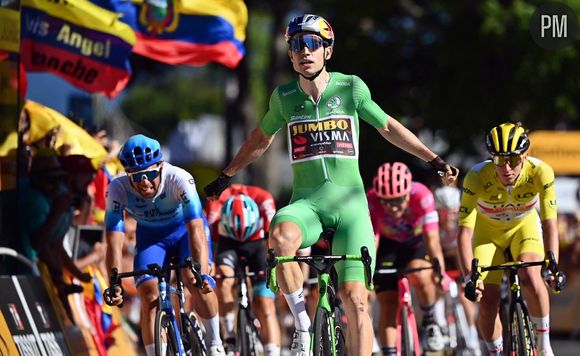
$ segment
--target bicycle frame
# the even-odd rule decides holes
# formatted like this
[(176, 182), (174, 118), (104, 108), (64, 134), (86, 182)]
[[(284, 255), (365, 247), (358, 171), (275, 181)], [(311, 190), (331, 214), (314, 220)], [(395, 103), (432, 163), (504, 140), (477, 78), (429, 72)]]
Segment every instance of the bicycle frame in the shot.
[[(173, 329), (177, 334), (174, 340), (167, 340), (167, 342), (176, 342), (175, 348), (180, 356), (186, 356), (186, 351), (183, 342), (183, 334), (187, 327), (187, 322), (185, 319), (188, 317), (185, 311), (185, 294), (183, 290), (183, 284), (179, 270), (183, 268), (190, 268), (194, 274), (197, 287), (202, 287), (202, 281), (199, 264), (191, 260), (191, 258), (187, 258), (183, 264), (176, 264), (171, 261), (167, 267), (163, 268), (157, 264), (150, 264), (146, 270), (141, 270), (129, 272), (119, 273), (116, 268), (112, 268), (110, 279), (110, 286), (119, 286), (121, 289), (121, 294), (123, 294), (123, 289), (120, 281), (124, 278), (140, 276), (146, 274), (156, 277), (158, 281), (158, 288), (159, 298), (158, 311), (166, 312), (169, 315)], [(178, 324), (173, 304), (170, 297), (172, 293), (178, 296), (179, 313), (181, 317), (181, 325)], [(167, 281), (172, 270), (176, 270), (176, 288), (172, 287)], [(206, 345), (201, 345), (204, 349)], [(118, 307), (122, 307), (121, 303)]]
[(460, 278), (461, 274), (460, 270), (449, 270), (445, 272), (450, 278), (448, 285), (444, 286), (447, 313), (447, 319), (449, 330), (449, 347), (452, 349), (467, 350), (468, 348), (467, 343), (469, 326), (465, 312), (465, 311), (459, 297), (459, 287), (456, 281)]
[[(246, 267), (247, 265), (244, 258), (240, 258), (240, 266), (236, 270), (235, 275), (215, 275), (216, 280), (223, 279), (233, 278), (237, 280), (239, 307), (238, 312), (238, 321), (240, 313), (246, 313), (247, 316), (252, 318), (246, 318), (249, 322), (253, 322), (254, 313), (253, 314), (251, 305), (252, 301), (249, 295), (249, 291), (247, 279), (260, 273), (246, 272)], [(252, 340), (251, 336), (249, 339), (251, 345), (248, 345), (252, 354), (257, 351), (258, 346), (255, 342), (261, 342), (259, 333), (255, 329), (257, 340)], [(241, 349), (241, 337), (237, 336), (236, 339), (236, 347)]]
[[(409, 349), (412, 346), (414, 356), (421, 356), (421, 348), (415, 314), (412, 304), (412, 298), (409, 281), (406, 275), (412, 273), (430, 269), (433, 269), (437, 275), (441, 277), (441, 269), (438, 260), (434, 260), (431, 266), (427, 267), (409, 268), (400, 269), (398, 268), (382, 268), (375, 271), (375, 274), (396, 274), (398, 277), (398, 298), (397, 321), (397, 355), (402, 356), (403, 347), (405, 347), (405, 354), (410, 356)], [(406, 332), (412, 335), (412, 340), (405, 340), (403, 336), (405, 332), (404, 328), (408, 328)], [(413, 345), (409, 344), (412, 341)]]
[[(491, 271), (503, 271), (507, 272), (510, 290), (509, 295), (509, 331), (508, 335), (510, 339), (507, 344), (509, 348), (508, 353), (515, 353), (517, 349), (528, 348), (527, 353), (536, 354), (535, 337), (535, 331), (529, 318), (529, 314), (521, 293), (521, 287), (517, 273), (519, 269), (534, 266), (543, 266), (552, 273), (555, 278), (554, 287), (554, 292), (559, 293), (565, 286), (566, 277), (564, 273), (559, 270), (553, 253), (549, 251), (546, 259), (541, 261), (527, 262), (515, 261), (493, 266), (479, 266), (479, 262), (477, 258), (472, 259), (471, 278), (471, 282), (476, 286), (482, 272)], [(514, 329), (514, 321), (518, 322), (518, 334)], [(528, 346), (522, 345), (524, 337)], [(528, 333), (521, 335), (517, 335), (522, 332)], [(526, 330), (521, 330), (523, 326)]]
[[(367, 287), (372, 290), (371, 265), (372, 261), (367, 248), (363, 246), (361, 249), (361, 255), (313, 256), (277, 256), (272, 248), (268, 252), (268, 263), (267, 286), (276, 293), (278, 290), (278, 286), (276, 282), (276, 277), (275, 268), (278, 263), (297, 262), (302, 262), (307, 264), (317, 272), (317, 277), (319, 285), (319, 293), (315, 317), (313, 325), (317, 325), (319, 311), (322, 310), (328, 314), (329, 329), (335, 331), (330, 333), (331, 354), (336, 355), (338, 350), (336, 348), (337, 343), (336, 328), (337, 324), (334, 317), (334, 312), (333, 308), (336, 295), (336, 290), (331, 277), (331, 271), (335, 263), (342, 261), (361, 261), (365, 267), (365, 280)], [(311, 338), (311, 350), (314, 350), (320, 336), (314, 332)]]

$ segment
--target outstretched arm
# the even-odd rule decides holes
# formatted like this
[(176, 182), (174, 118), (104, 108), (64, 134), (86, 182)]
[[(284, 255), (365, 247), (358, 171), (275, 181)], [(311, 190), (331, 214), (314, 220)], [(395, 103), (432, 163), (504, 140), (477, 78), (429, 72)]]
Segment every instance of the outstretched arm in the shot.
[(391, 143), (400, 148), (427, 162), (432, 160), (438, 155), (433, 152), (418, 139), (417, 136), (410, 131), (394, 118), (390, 117), (389, 119), (383, 127), (377, 129), (382, 136)]
[(442, 182), (448, 185), (452, 184), (456, 181), (459, 170), (443, 161), (438, 155), (433, 152), (414, 134), (395, 119), (390, 116), (384, 126), (377, 129), (382, 136), (391, 143), (400, 148), (431, 164), (432, 167), (442, 171)]

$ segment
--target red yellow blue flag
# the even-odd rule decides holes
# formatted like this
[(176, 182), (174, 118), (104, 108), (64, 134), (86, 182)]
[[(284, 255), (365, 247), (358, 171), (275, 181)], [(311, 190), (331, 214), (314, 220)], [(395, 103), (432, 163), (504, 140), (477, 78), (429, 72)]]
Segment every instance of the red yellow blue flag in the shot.
[(172, 65), (179, 65), (202, 66), (212, 62), (220, 63), (230, 68), (235, 68), (239, 63), (245, 54), (244, 44), (248, 17), (248, 12), (243, 0), (90, 0), (95, 4), (102, 7), (122, 14), (121, 20), (129, 25), (134, 29), (137, 36), (137, 42), (133, 50), (136, 53)]
[(27, 71), (34, 72), (49, 71), (61, 77), (77, 87), (92, 93), (101, 93), (113, 98), (127, 85), (131, 73), (130, 65), (128, 59), (137, 38), (131, 27), (119, 20), (120, 15), (97, 6), (86, 0), (22, 0), (21, 27), (21, 49), (22, 61)]

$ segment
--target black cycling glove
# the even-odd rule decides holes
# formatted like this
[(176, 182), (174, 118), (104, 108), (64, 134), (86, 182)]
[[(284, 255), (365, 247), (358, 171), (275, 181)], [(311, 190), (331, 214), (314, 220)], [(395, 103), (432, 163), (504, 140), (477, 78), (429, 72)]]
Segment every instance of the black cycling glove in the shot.
[(464, 294), (467, 299), (474, 302), (477, 300), (476, 286), (475, 285), (470, 279), (465, 285), (464, 290)]
[(216, 179), (204, 187), (204, 190), (208, 198), (214, 196), (219, 197), (224, 190), (228, 187), (232, 178), (224, 173), (221, 173)]
[(452, 171), (453, 175), (455, 175), (458, 173), (456, 168), (446, 163), (439, 155), (432, 160), (428, 162), (431, 166), (439, 176), (443, 177), (445, 174), (447, 170), (447, 166), (449, 166)]

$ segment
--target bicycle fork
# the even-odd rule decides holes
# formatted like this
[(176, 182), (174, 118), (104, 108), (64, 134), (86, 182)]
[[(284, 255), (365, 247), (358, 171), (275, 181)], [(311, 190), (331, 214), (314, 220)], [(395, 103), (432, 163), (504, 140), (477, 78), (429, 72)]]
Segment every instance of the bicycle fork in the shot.
[[(180, 333), (181, 328), (179, 328), (171, 300), (170, 296), (171, 292), (170, 287), (167, 282), (163, 277), (159, 283), (159, 306), (161, 310), (164, 310), (169, 312), (171, 316), (171, 322), (175, 331), (175, 342), (177, 343), (176, 348), (179, 352), (179, 355), (185, 355), (185, 351), (184, 347)], [(166, 341), (167, 343), (172, 342), (172, 340), (167, 339)], [(181, 293), (180, 298), (184, 298), (183, 293)], [(180, 305), (180, 313), (183, 308)]]
[[(398, 289), (400, 305), (399, 306), (399, 311), (397, 314), (397, 354), (402, 355), (403, 347), (407, 348), (409, 346), (403, 344), (403, 333), (406, 332), (407, 336), (412, 338), (413, 348), (415, 356), (420, 356), (421, 353), (420, 348), (419, 335), (418, 337), (416, 318), (414, 312), (413, 313), (412, 299), (409, 282), (408, 278), (400, 278), (398, 282)], [(410, 352), (410, 350), (406, 350), (406, 354)]]
[[(326, 310), (329, 317), (328, 319), (330, 334), (331, 354), (336, 356), (337, 352), (336, 347), (337, 342), (336, 335), (336, 324), (334, 318), (334, 312), (331, 304), (334, 304), (334, 300), (330, 300), (336, 298), (335, 294), (328, 291), (333, 288), (329, 283), (329, 278), (319, 278), (319, 304), (317, 309), (322, 309)], [(313, 334), (311, 338), (311, 350), (314, 350), (314, 343), (321, 341), (314, 338), (316, 336), (320, 337), (320, 335), (315, 335)], [(315, 315), (314, 325), (317, 325), (317, 315)]]

